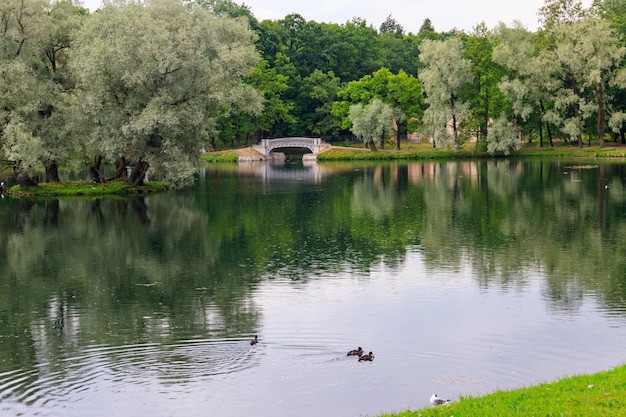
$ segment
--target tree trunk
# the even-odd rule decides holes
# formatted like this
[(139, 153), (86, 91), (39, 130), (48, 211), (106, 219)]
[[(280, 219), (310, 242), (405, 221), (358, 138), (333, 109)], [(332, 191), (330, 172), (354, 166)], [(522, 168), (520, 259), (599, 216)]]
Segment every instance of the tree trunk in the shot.
[(148, 162), (144, 161), (139, 161), (134, 167), (128, 179), (128, 184), (135, 186), (143, 185), (146, 174), (150, 166)]
[(369, 144), (371, 151), (376, 152), (377, 150), (376, 146), (374, 141), (373, 140), (369, 142)]
[[(549, 143), (550, 143), (550, 147), (554, 147), (552, 135), (549, 123), (547, 120), (545, 123), (548, 135)], [(540, 106), (542, 118), (545, 114), (545, 107), (543, 101), (544, 100), (540, 100)]]
[(46, 177), (45, 182), (48, 183), (56, 183), (60, 182), (58, 171), (58, 164), (55, 162), (51, 162), (47, 164), (46, 163), (45, 170)]
[(549, 123), (550, 122), (546, 122), (547, 131), (548, 133), (548, 137), (550, 145), (550, 147), (554, 147), (553, 138), (551, 130)]
[(115, 162), (116, 179), (127, 179), (128, 176), (126, 167), (127, 163), (127, 162), (124, 156), (123, 155), (120, 159)]
[(458, 137), (457, 126), (456, 115), (454, 114), (452, 115), (453, 131), (455, 145), (458, 145), (459, 142)]
[[(574, 115), (578, 121), (579, 119), (580, 121), (580, 113), (579, 106), (575, 103), (571, 106)], [(570, 82), (572, 91), (574, 94), (578, 94), (577, 85), (575, 80), (573, 76), (570, 77)], [(579, 148), (583, 147), (582, 137), (581, 133), (578, 133), (577, 138)]]
[(19, 174), (16, 176), (17, 183), (20, 187), (21, 188), (33, 187), (37, 186), (37, 184), (29, 175)]
[[(452, 115), (452, 124), (454, 139), (455, 145), (458, 145), (458, 139), (457, 124), (456, 115), (454, 112)], [(450, 110), (454, 109), (454, 102), (455, 104), (454, 96), (455, 95), (451, 94), (450, 99)]]
[(393, 121), (393, 125), (395, 132), (396, 150), (400, 150), (401, 149), (400, 145), (400, 141), (399, 126), (398, 119), (394, 118)]
[(596, 97), (597, 105), (597, 130), (600, 144), (600, 148), (605, 148), (605, 139), (604, 137), (605, 133), (606, 115), (605, 111), (604, 102), (603, 89), (601, 85), (597, 85), (594, 89)]
[(95, 156), (93, 162), (90, 167), (90, 171), (91, 175), (93, 181), (97, 183), (103, 183), (107, 181), (101, 171), (101, 165), (103, 160), (103, 156)]
[(16, 181), (20, 188), (33, 187), (37, 186), (37, 184), (30, 176), (26, 174), (22, 174), (20, 168), (19, 169), (20, 162), (13, 164), (13, 170), (16, 177)]

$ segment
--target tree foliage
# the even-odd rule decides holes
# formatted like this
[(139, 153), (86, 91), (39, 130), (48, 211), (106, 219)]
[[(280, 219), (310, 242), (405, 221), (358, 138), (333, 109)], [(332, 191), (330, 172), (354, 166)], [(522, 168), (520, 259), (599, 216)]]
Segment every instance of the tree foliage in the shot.
[(585, 124), (592, 116), (596, 117), (596, 131), (600, 142), (600, 146), (604, 146), (604, 135), (606, 127), (610, 84), (626, 88), (626, 80), (618, 77), (617, 69), (626, 54), (626, 49), (621, 44), (620, 37), (610, 27), (607, 22), (596, 18), (588, 17), (575, 22), (558, 24), (552, 28), (552, 35), (555, 41), (554, 49), (546, 51), (553, 62), (551, 75), (555, 101), (553, 118), (559, 121), (563, 131), (582, 145), (581, 135)]
[(358, 80), (349, 82), (346, 86), (338, 91), (333, 113), (337, 116), (345, 119), (344, 126), (349, 126), (348, 110), (351, 104), (367, 104), (374, 99), (379, 99), (383, 102), (399, 110), (402, 114), (403, 125), (398, 127), (404, 131), (415, 131), (422, 118), (424, 110), (424, 104), (422, 84), (417, 78), (409, 75), (401, 70), (396, 75), (386, 68), (381, 69)]
[(253, 89), (242, 83), (242, 78), (250, 74), (259, 60), (253, 46), (255, 38), (245, 21), (215, 16), (199, 6), (185, 6), (176, 0), (148, 0), (144, 3), (119, 1), (108, 4), (88, 20), (78, 34), (75, 42), (73, 68), (80, 91), (80, 105), (89, 115), (94, 128), (91, 137), (94, 145), (88, 148), (110, 162), (131, 161), (137, 162), (129, 180), (134, 183), (142, 181), (148, 169), (155, 176), (179, 184), (189, 180), (199, 165), (199, 150), (207, 146), (214, 132), (213, 127), (224, 106), (236, 104), (243, 110), (256, 111), (260, 102)]
[(569, 23), (577, 21), (585, 15), (585, 11), (580, 0), (545, 0), (545, 4), (540, 8), (538, 13), (540, 21), (546, 29), (550, 29), (561, 23)]
[[(433, 139), (433, 146), (445, 149), (459, 149), (461, 144), (459, 136), (459, 124), (469, 113), (469, 103), (459, 100), (459, 93), (462, 87), (472, 80), (471, 62), (463, 56), (463, 46), (459, 38), (451, 38), (443, 41), (425, 40), (420, 47), (421, 59), (425, 66), (419, 76), (419, 80), (423, 83), (426, 94), (426, 102), (429, 106), (424, 115), (424, 124), (431, 134)], [(452, 132), (447, 131), (450, 123)]]
[(382, 142), (393, 134), (394, 130), (393, 121), (397, 113), (390, 105), (384, 103), (379, 99), (374, 99), (368, 104), (354, 104), (349, 107), (349, 117), (352, 124), (351, 130), (365, 145), (373, 150), (376, 150), (375, 142)]
[(504, 68), (493, 59), (494, 37), (484, 22), (477, 25), (466, 41), (463, 56), (471, 62), (472, 79), (464, 87), (461, 92), (464, 99), (469, 103), (471, 115), (471, 121), (466, 127), (474, 131), (479, 140), (488, 136), (490, 122), (504, 112), (504, 97), (498, 85), (505, 72)]
[(74, 0), (6, 0), (0, 3), (0, 150), (22, 184), (30, 183), (30, 176), (44, 168), (46, 181), (58, 181), (58, 166), (88, 167), (97, 181), (105, 181), (102, 164), (115, 164), (117, 176), (124, 176), (129, 165), (135, 168), (129, 181), (140, 182), (145, 173), (183, 185), (199, 165), (200, 149), (247, 145), (265, 137), (316, 135), (331, 141), (356, 136), (350, 107), (359, 104), (362, 111), (377, 100), (393, 109), (394, 129), (383, 132), (377, 141), (394, 131), (399, 149), (401, 134), (423, 130), (437, 148), (459, 149), (466, 139), (478, 138), (477, 148), (498, 152), (514, 150), (523, 134), (529, 141), (547, 132), (551, 145), (555, 127), (582, 146), (584, 136), (604, 144), (607, 129), (626, 142), (626, 77), (623, 42), (626, 33), (625, 0), (594, 0), (592, 9), (584, 9), (580, 0), (547, 0), (538, 12), (543, 27), (532, 33), (517, 22), (491, 29), (481, 22), (470, 31), (437, 32), (427, 17), (417, 34), (410, 33), (391, 15), (377, 28), (358, 16), (342, 24), (313, 22), (295, 13), (276, 20), (257, 21), (248, 5), (230, 0), (107, 0), (102, 8), (91, 15)]

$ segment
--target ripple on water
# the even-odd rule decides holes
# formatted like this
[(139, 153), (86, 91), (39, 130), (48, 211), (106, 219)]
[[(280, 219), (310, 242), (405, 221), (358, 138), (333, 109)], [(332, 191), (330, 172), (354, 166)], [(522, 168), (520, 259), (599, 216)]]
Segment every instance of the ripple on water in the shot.
[(51, 363), (39, 364), (30, 369), (17, 369), (0, 373), (0, 415), (56, 415), (70, 404), (90, 397), (89, 391), (96, 393), (104, 391), (112, 394), (123, 392), (131, 383), (135, 386), (154, 384), (162, 386), (183, 385), (222, 375), (241, 371), (256, 366), (263, 349), (258, 346), (251, 347), (248, 339), (212, 339), (181, 341), (169, 344), (139, 344), (120, 346), (91, 346), (82, 350), (80, 354)]

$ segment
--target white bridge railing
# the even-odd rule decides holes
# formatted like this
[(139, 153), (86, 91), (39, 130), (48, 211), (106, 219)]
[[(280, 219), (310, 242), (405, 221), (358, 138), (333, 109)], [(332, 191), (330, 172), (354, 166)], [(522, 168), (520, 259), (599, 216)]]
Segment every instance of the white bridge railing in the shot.
[(253, 148), (264, 155), (268, 155), (273, 150), (279, 148), (295, 147), (296, 148), (308, 148), (313, 154), (317, 154), (331, 146), (319, 138), (290, 137), (288, 138), (266, 139), (262, 139), (260, 143), (256, 145), (253, 145)]

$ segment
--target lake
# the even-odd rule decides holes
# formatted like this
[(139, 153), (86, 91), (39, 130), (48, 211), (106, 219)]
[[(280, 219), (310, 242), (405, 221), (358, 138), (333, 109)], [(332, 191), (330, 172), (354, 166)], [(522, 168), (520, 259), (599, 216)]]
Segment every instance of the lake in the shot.
[[(537, 384), (566, 376), (609, 369), (626, 362), (626, 172), (622, 161), (504, 160), (404, 163), (308, 163), (221, 165), (201, 173), (191, 188), (135, 199), (0, 200), (0, 262), (0, 416), (308, 416), (358, 417), (425, 407), (432, 393), (451, 399)], [(373, 362), (361, 362), (345, 353), (360, 346), (375, 355)], [(260, 343), (249, 344), (256, 334)]]

